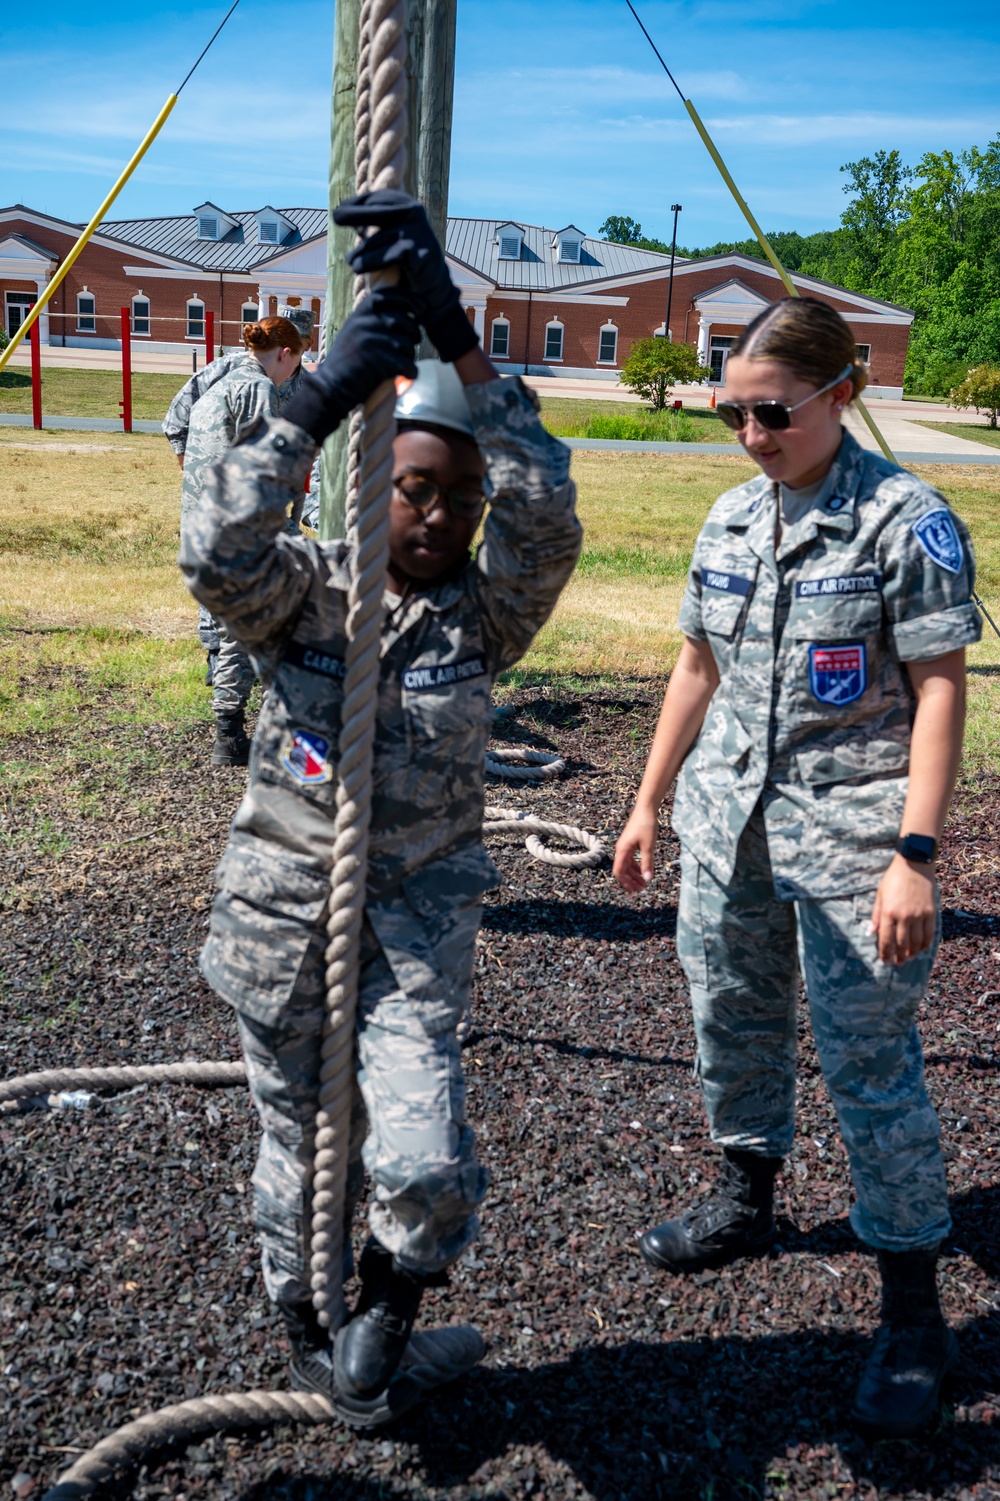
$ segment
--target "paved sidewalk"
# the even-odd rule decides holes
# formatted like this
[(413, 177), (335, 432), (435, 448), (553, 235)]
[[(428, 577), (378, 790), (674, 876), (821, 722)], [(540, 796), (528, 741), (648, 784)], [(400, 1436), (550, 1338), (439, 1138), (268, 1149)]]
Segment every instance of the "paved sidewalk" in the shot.
[[(571, 449), (616, 452), (641, 452), (695, 456), (707, 454), (739, 455), (742, 451), (737, 443), (719, 444), (563, 438), (563, 442)], [(975, 464), (1000, 465), (1000, 450), (951, 438), (951, 451), (937, 451), (926, 448), (919, 450), (900, 450), (896, 458), (903, 464)], [(42, 419), (45, 431), (122, 432), (121, 419), (47, 416)], [(31, 416), (18, 414), (0, 414), (0, 427), (32, 428)], [(161, 434), (161, 422), (137, 419), (133, 423), (134, 432)], [(865, 428), (868, 447), (877, 447)], [(922, 429), (912, 429), (919, 434)]]

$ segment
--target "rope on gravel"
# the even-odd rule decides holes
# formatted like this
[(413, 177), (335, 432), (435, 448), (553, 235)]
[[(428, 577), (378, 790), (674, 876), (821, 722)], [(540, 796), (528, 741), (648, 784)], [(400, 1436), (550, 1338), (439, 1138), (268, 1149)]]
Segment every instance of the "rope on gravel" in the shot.
[[(544, 863), (567, 869), (583, 869), (595, 867), (604, 861), (608, 853), (605, 844), (598, 836), (582, 828), (541, 819), (517, 809), (487, 806), (484, 811), (483, 835), (511, 832), (529, 832), (525, 842), (526, 847), (533, 856)], [(539, 835), (559, 838), (582, 847), (580, 853), (552, 849), (543, 843)]]
[[(311, 1287), (320, 1324), (334, 1332), (343, 1323), (346, 1312), (341, 1278), (344, 1209), (353, 1083), (354, 1037), (361, 932), (366, 886), (374, 743), (379, 680), (384, 584), (387, 571), (395, 397), (394, 382), (384, 382), (365, 404), (356, 513), (356, 543), (352, 551), (346, 634), (343, 716), (338, 748), (338, 782), (326, 962), (326, 1014), (322, 1042), (312, 1195)], [(406, 159), (405, 0), (371, 0), (367, 34), (361, 41), (370, 72), (370, 151), (366, 188), (370, 191), (403, 187)]]
[(498, 747), (486, 750), (484, 763), (486, 773), (504, 780), (538, 783), (556, 779), (566, 771), (566, 761), (560, 756), (527, 748)]
[(315, 1425), (331, 1421), (336, 1416), (330, 1403), (320, 1395), (254, 1390), (243, 1393), (209, 1396), (186, 1401), (146, 1414), (105, 1438), (73, 1464), (45, 1494), (42, 1501), (81, 1501), (122, 1471), (137, 1464), (148, 1451), (180, 1441), (186, 1444), (202, 1434), (268, 1426), (282, 1422), (298, 1422)]
[(94, 1091), (123, 1088), (146, 1083), (175, 1082), (201, 1085), (207, 1087), (229, 1087), (245, 1082), (245, 1065), (241, 1062), (205, 1061), (186, 1061), (167, 1064), (131, 1066), (92, 1067), (47, 1070), (0, 1082), (0, 1104), (56, 1093), (70, 1089), (89, 1088)]

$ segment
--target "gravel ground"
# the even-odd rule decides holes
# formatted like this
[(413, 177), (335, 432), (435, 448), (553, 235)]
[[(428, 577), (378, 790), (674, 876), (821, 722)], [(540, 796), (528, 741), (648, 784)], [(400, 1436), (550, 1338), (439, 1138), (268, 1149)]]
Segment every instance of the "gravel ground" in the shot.
[[(514, 839), (493, 844), (506, 882), (485, 913), (467, 1058), (471, 1114), (493, 1179), (480, 1241), (426, 1304), (427, 1320), (476, 1321), (490, 1341), (487, 1361), (462, 1389), (440, 1393), (390, 1434), (362, 1440), (340, 1429), (283, 1429), (206, 1441), (182, 1454), (163, 1454), (115, 1494), (222, 1501), (562, 1496), (610, 1501), (782, 1498), (1000, 1498), (1000, 1278), (997, 1069), (1000, 941), (995, 899), (1000, 780), (990, 774), (962, 789), (944, 854), (945, 940), (922, 1018), (930, 1086), (942, 1116), (956, 1227), (941, 1264), (946, 1311), (960, 1332), (962, 1357), (945, 1417), (926, 1443), (865, 1446), (849, 1428), (850, 1397), (877, 1310), (876, 1268), (847, 1227), (850, 1192), (846, 1163), (803, 1017), (798, 1142), (779, 1183), (783, 1236), (775, 1257), (681, 1280), (652, 1273), (639, 1258), (634, 1233), (699, 1192), (715, 1166), (691, 1072), (692, 1030), (673, 943), (676, 889), (671, 872), (633, 904), (612, 885), (608, 870), (568, 874), (532, 862)], [(248, 1213), (256, 1128), (242, 1089), (206, 1092), (165, 1086), (72, 1109), (0, 1115), (0, 1495), (37, 1498), (77, 1451), (141, 1412), (200, 1393), (284, 1384), (283, 1340), (262, 1291)], [(8, 1077), (46, 1066), (238, 1056), (231, 1017), (199, 980), (194, 962), (207, 923), (211, 875), (244, 774), (207, 768), (206, 732), (128, 731), (97, 707), (71, 743), (39, 737), (7, 748), (6, 757), (43, 773), (32, 802), (7, 795), (0, 832), (2, 1071)], [(613, 834), (625, 816), (656, 713), (655, 684), (584, 696), (518, 691), (497, 727), (501, 742), (558, 746), (570, 761), (567, 780), (536, 790), (498, 788), (498, 798)]]

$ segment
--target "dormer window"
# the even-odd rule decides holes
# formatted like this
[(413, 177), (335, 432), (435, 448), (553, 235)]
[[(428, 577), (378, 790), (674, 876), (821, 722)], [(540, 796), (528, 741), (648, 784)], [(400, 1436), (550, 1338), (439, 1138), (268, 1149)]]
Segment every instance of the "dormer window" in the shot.
[(295, 229), (294, 222), (271, 205), (266, 205), (256, 213), (257, 231), (257, 243), (262, 244), (281, 245)]
[(572, 264), (579, 264), (581, 260), (582, 242), (585, 237), (582, 231), (571, 225), (566, 227), (555, 235), (553, 246), (557, 252), (557, 259), (559, 263)]
[(238, 226), (236, 221), (209, 200), (194, 209), (196, 236), (199, 241), (218, 241)]
[(520, 261), (521, 257), (524, 233), (521, 227), (512, 223), (507, 223), (499, 226), (497, 232), (498, 256), (500, 260)]

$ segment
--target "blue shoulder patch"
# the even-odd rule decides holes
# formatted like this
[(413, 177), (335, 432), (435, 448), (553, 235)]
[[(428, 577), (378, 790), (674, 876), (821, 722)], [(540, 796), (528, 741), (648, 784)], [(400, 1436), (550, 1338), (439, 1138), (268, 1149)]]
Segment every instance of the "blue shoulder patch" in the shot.
[(947, 508), (939, 508), (925, 514), (910, 527), (921, 546), (934, 563), (951, 573), (958, 574), (964, 562), (964, 549), (952, 516)]

